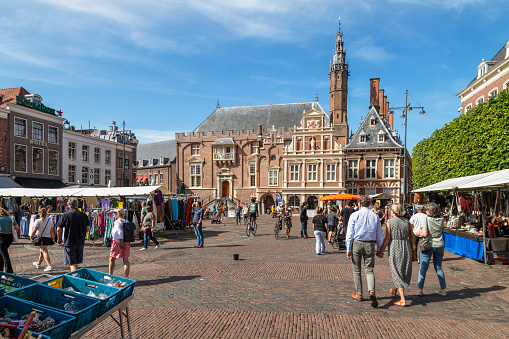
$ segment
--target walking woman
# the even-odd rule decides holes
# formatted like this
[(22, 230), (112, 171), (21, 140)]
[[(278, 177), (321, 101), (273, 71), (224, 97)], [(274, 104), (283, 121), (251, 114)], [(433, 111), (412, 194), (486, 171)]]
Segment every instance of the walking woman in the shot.
[(38, 261), (32, 263), (36, 268), (40, 268), (43, 260), (46, 262), (47, 266), (43, 271), (48, 272), (52, 270), (51, 262), (48, 250), (48, 246), (53, 245), (54, 243), (54, 225), (52, 221), (46, 216), (48, 212), (46, 208), (41, 208), (38, 213), (40, 218), (36, 220), (34, 225), (33, 230), (30, 236), (30, 240), (33, 241), (34, 245), (39, 246), (40, 250)]
[(442, 230), (444, 219), (441, 215), (440, 208), (437, 204), (432, 202), (426, 206), (427, 222), (425, 225), (421, 225), (422, 231), (415, 234), (420, 237), (431, 237), (431, 249), (420, 253), (420, 267), (418, 279), (418, 296), (422, 296), (424, 284), (431, 257), (433, 257), (433, 263), (441, 288), (437, 293), (442, 296), (447, 297), (445, 276), (441, 266), (444, 254), (444, 242), (442, 232)]
[(407, 220), (403, 217), (406, 212), (401, 204), (391, 204), (391, 210), (394, 217), (387, 222), (387, 227), (384, 241), (379, 253), (382, 254), (387, 246), (389, 247), (389, 262), (394, 284), (394, 289), (389, 289), (394, 299), (398, 291), (401, 299), (394, 304), (402, 307), (406, 306), (404, 289), (409, 286), (412, 274), (412, 255), (413, 233), (410, 225)]
[(312, 220), (314, 233), (316, 240), (316, 255), (320, 255), (325, 252), (325, 238), (327, 234), (326, 223), (327, 225), (327, 218), (323, 214), (323, 210), (321, 207), (317, 207), (315, 211), (316, 213)]
[(156, 244), (155, 249), (158, 249), (160, 244), (157, 240), (153, 235), (152, 232), (154, 231), (156, 218), (154, 212), (153, 214), (153, 210), (152, 206), (146, 206), (145, 209), (147, 213), (143, 219), (142, 224), (143, 225), (142, 230), (144, 233), (144, 246), (139, 250), (146, 250), (148, 247), (149, 240), (151, 240)]
[(292, 227), (292, 220), (291, 222), (292, 213), (290, 208), (288, 208), (288, 205), (284, 205), (284, 207), (282, 213), (284, 223), (283, 223), (285, 227), (287, 239), (289, 239), (290, 232)]
[(124, 219), (125, 215), (125, 210), (122, 208), (116, 208), (113, 213), (115, 220), (114, 225), (111, 233), (112, 235), (112, 244), (110, 252), (109, 265), (109, 274), (113, 275), (115, 267), (115, 262), (117, 258), (122, 258), (124, 265), (124, 276), (129, 279), (130, 267), (129, 257), (130, 255), (130, 243), (124, 242), (124, 223), (128, 221)]
[(373, 212), (378, 215), (382, 225), (385, 223), (385, 215), (383, 211), (380, 208), (379, 204), (376, 201), (373, 208)]
[[(14, 219), (15, 218), (11, 218), (7, 210), (0, 208), (0, 270), (9, 273), (14, 273), (11, 263), (8, 251), (9, 246), (13, 243), (13, 237), (12, 230), (19, 231), (19, 227)], [(3, 269), (5, 265), (5, 270)]]

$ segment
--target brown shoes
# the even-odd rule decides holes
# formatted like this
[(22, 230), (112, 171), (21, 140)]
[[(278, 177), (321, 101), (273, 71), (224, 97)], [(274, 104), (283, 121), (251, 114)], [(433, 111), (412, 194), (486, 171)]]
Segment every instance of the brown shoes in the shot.
[(197, 245), (199, 246), (195, 246), (198, 248), (203, 248), (203, 245)]
[(361, 301), (363, 300), (362, 295), (356, 294), (352, 294), (352, 298), (357, 301)]

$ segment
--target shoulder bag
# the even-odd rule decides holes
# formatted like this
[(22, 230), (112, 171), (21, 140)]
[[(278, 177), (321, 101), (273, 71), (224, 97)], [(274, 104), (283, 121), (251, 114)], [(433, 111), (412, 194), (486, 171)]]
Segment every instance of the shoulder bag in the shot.
[(14, 228), (15, 220), (14, 222), (14, 217), (11, 217), (12, 224), (12, 228), (13, 242), (18, 243), (19, 241), (18, 235), (16, 230)]
[[(51, 245), (54, 244), (53, 240), (49, 237), (44, 237), (49, 240), (47, 240), (43, 241), (43, 237), (41, 236), (39, 236), (34, 239), (33, 240), (33, 244), (34, 246), (47, 245)], [(41, 235), (45, 233), (44, 232), (49, 222), (49, 219), (47, 219), (46, 222), (44, 229), (41, 231), (40, 232)], [(50, 243), (51, 241), (51, 244)]]
[(418, 245), (420, 252), (425, 252), (430, 250), (431, 248), (431, 239), (430, 234), (428, 229), (428, 235), (425, 237), (420, 237), (418, 243)]

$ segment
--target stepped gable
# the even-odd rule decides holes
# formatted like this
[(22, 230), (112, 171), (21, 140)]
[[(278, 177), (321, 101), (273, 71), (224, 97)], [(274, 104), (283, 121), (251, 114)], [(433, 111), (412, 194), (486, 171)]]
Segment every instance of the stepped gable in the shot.
[[(315, 105), (315, 109), (325, 113), (318, 102), (311, 101), (311, 102), (276, 104), (248, 106), (226, 107), (219, 107), (196, 128), (194, 132), (232, 131), (245, 130), (257, 130), (259, 123), (266, 129), (274, 126), (277, 128), (292, 128), (300, 125), (303, 113), (312, 109), (313, 102)], [(328, 118), (326, 114), (327, 120), (328, 125)]]
[(20, 96), (23, 97), (28, 94), (30, 94), (29, 92), (22, 87), (17, 87), (15, 88), (10, 88), (0, 89), (0, 95), (3, 95), (3, 97), (0, 101), (0, 108), (6, 108), (8, 107), (4, 104), (6, 103), (16, 103), (16, 96)]
[(168, 163), (160, 164), (158, 163), (161, 157), (166, 158), (168, 162), (174, 161), (176, 157), (176, 139), (166, 140), (141, 144), (137, 145), (136, 153), (136, 157), (138, 162), (143, 161), (148, 163), (148, 159), (153, 159), (154, 163), (156, 161), (158, 166), (162, 165), (166, 165)]
[[(367, 115), (363, 120), (359, 128), (351, 140), (349, 144), (344, 147), (345, 150), (375, 149), (384, 149), (403, 148), (402, 142), (397, 137), (393, 135), (389, 124), (385, 119), (381, 119), (378, 113), (374, 107), (371, 107)], [(385, 137), (383, 142), (378, 142), (378, 135), (383, 133)], [(366, 136), (366, 141), (361, 143), (360, 139), (361, 135)], [(370, 123), (373, 118), (374, 120), (374, 124)]]

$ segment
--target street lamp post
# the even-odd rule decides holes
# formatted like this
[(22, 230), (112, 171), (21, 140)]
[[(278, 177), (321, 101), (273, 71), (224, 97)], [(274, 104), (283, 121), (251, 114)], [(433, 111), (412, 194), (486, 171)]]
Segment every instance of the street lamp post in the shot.
[(405, 126), (404, 133), (404, 151), (403, 158), (404, 162), (403, 167), (403, 184), (402, 186), (403, 204), (406, 204), (406, 197), (408, 193), (408, 188), (406, 172), (407, 172), (406, 157), (407, 150), (406, 145), (407, 147), (407, 118), (408, 112), (414, 109), (420, 109), (419, 114), (424, 114), (426, 113), (423, 106), (412, 106), (408, 101), (408, 96), (409, 94), (407, 89), (405, 95), (405, 107), (394, 107), (390, 108), (391, 113), (395, 113), (392, 111), (395, 109), (402, 110), (404, 114), (400, 117), (405, 119), (404, 126)]

